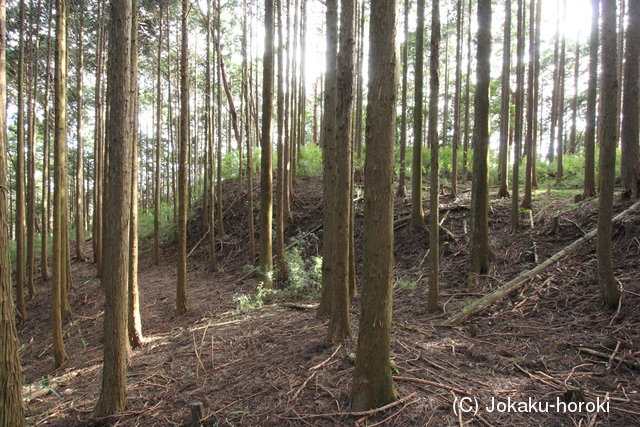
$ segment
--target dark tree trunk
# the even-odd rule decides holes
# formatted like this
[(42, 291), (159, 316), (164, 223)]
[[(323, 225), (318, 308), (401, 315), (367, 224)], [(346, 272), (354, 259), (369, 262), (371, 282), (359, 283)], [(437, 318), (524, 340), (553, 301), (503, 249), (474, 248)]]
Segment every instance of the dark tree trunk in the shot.
[(500, 186), (497, 196), (503, 198), (509, 197), (508, 184), (508, 163), (509, 143), (510, 101), (510, 83), (511, 63), (510, 59), (511, 53), (511, 0), (505, 0), (505, 14), (504, 29), (502, 74), (501, 87), (500, 133), (499, 167), (500, 173)]
[(412, 198), (410, 228), (412, 230), (420, 230), (425, 227), (422, 200), (422, 160), (421, 156), (423, 136), (423, 76), (424, 24), (425, 16), (424, 18), (425, 0), (417, 0), (417, 20), (415, 57), (415, 93), (414, 100), (415, 104), (414, 113), (414, 139), (413, 143), (412, 180)]
[(621, 138), (622, 156), (621, 161), (622, 183), (623, 190), (633, 198), (639, 198), (640, 185), (639, 129), (638, 125), (639, 111), (638, 105), (639, 99), (640, 25), (640, 1), (629, 1), (628, 25), (626, 31), (626, 39), (625, 64), (623, 114)]
[(585, 126), (585, 171), (583, 199), (589, 198), (595, 196), (596, 192), (595, 183), (595, 150), (596, 128), (597, 86), (599, 35), (599, 22), (600, 0), (592, 0), (592, 15), (591, 30), (589, 46), (590, 51), (589, 58), (589, 75), (587, 95), (586, 128)]

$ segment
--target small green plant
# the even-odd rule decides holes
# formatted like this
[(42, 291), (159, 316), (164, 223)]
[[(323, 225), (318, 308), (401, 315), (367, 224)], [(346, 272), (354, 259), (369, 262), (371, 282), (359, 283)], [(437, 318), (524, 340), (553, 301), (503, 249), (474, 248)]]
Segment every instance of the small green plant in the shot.
[(404, 280), (399, 280), (395, 282), (394, 287), (395, 289), (400, 290), (415, 290), (417, 286), (417, 282), (416, 281)]
[(300, 156), (296, 168), (297, 175), (302, 177), (317, 176), (321, 175), (323, 170), (322, 155), (322, 150), (319, 146), (312, 144), (307, 144), (301, 147), (300, 152)]
[(236, 312), (240, 314), (246, 313), (253, 309), (261, 307), (273, 299), (278, 293), (275, 289), (267, 289), (261, 281), (256, 288), (255, 294), (235, 294), (232, 298), (236, 305)]
[(297, 247), (293, 247), (285, 253), (285, 258), (289, 283), (281, 292), (282, 296), (287, 299), (310, 300), (315, 300), (319, 298), (321, 289), (322, 275), (322, 257), (314, 256), (306, 260), (303, 259), (300, 251)]

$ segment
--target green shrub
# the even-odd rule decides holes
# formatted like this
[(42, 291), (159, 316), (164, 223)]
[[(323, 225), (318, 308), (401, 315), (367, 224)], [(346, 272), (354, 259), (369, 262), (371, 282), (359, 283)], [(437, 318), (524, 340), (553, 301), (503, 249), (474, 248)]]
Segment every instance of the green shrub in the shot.
[(304, 177), (317, 176), (322, 175), (323, 170), (322, 149), (314, 143), (309, 143), (301, 147), (300, 152), (300, 157), (296, 166), (296, 172), (298, 176)]

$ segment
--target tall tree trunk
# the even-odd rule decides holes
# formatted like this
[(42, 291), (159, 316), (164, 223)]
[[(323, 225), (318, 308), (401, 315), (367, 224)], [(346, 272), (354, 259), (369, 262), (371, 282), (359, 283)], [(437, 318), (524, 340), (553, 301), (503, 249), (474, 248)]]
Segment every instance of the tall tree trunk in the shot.
[(105, 111), (103, 93), (104, 55), (106, 40), (105, 23), (106, 19), (105, 4), (105, 0), (100, 0), (98, 4), (98, 42), (96, 64), (95, 109), (94, 150), (94, 163), (95, 167), (94, 180), (94, 206), (93, 229), (93, 248), (94, 256), (97, 266), (97, 276), (102, 278), (103, 264), (102, 250), (103, 234), (103, 201), (105, 177), (105, 137), (104, 114)]
[[(331, 227), (337, 223), (335, 202), (337, 197), (337, 170), (336, 159), (337, 117), (336, 113), (337, 99), (337, 64), (338, 42), (338, 0), (328, 0), (326, 4), (326, 45), (327, 43), (324, 101), (322, 124), (322, 139), (321, 144), (323, 152), (323, 200), (324, 204), (323, 213), (323, 224)], [(332, 269), (337, 268), (330, 252), (335, 251), (335, 243), (331, 240), (336, 238), (335, 232), (331, 231), (325, 237), (322, 271), (322, 293), (317, 316), (331, 315), (334, 291), (334, 286), (341, 286), (340, 282), (336, 283), (332, 280)], [(346, 258), (340, 261), (346, 264)]]
[(620, 292), (613, 272), (612, 249), (612, 228), (613, 206), (615, 179), (616, 133), (618, 110), (617, 94), (618, 88), (616, 36), (616, 0), (602, 0), (602, 62), (603, 66), (602, 87), (602, 141), (600, 146), (599, 167), (599, 182), (600, 194), (598, 202), (597, 240), (596, 245), (598, 280), (605, 306), (612, 309), (617, 308), (620, 298)]
[(24, 131), (25, 127), (24, 110), (24, 100), (25, 96), (24, 83), (25, 45), (24, 29), (25, 23), (25, 10), (24, 0), (20, 0), (19, 6), (20, 10), (19, 37), (19, 52), (17, 78), (18, 82), (17, 103), (18, 111), (17, 116), (17, 127), (16, 131), (17, 135), (16, 178), (16, 204), (15, 208), (16, 222), (15, 230), (16, 250), (16, 282), (17, 312), (23, 322), (27, 317), (24, 295), (25, 271), (26, 262), (25, 255), (26, 255), (25, 240), (26, 235), (25, 210), (25, 140)]
[(489, 123), (489, 95), (491, 44), (491, 23), (492, 13), (490, 0), (478, 0), (477, 64), (476, 79), (474, 136), (473, 176), (471, 202), (471, 221), (469, 282), (478, 280), (478, 276), (489, 272), (491, 263), (495, 257), (489, 242), (488, 213), (488, 177)]
[(254, 221), (253, 166), (253, 147), (251, 131), (250, 85), (251, 75), (248, 65), (247, 36), (248, 29), (247, 22), (247, 0), (243, 0), (244, 17), (243, 22), (242, 51), (243, 58), (242, 63), (243, 80), (242, 84), (245, 112), (245, 131), (247, 155), (247, 167), (246, 167), (248, 186), (247, 192), (248, 206), (249, 262), (252, 266), (256, 257)]
[(370, 77), (366, 132), (367, 155), (365, 161), (365, 178), (363, 246), (364, 257), (360, 323), (356, 354), (356, 361), (352, 386), (352, 411), (368, 410), (389, 403), (397, 398), (397, 393), (393, 384), (390, 357), (393, 269), (393, 180), (397, 79), (397, 63), (395, 33), (397, 0), (372, 0), (371, 5), (369, 68)]
[(640, 190), (639, 128), (638, 124), (639, 110), (638, 104), (639, 100), (639, 68), (640, 46), (638, 42), (640, 38), (640, 3), (636, 1), (629, 1), (628, 25), (626, 31), (626, 39), (624, 89), (623, 113), (621, 137), (622, 157), (621, 166), (623, 190), (633, 198), (638, 198)]
[[(560, 183), (564, 177), (563, 155), (564, 153), (564, 125), (565, 75), (566, 51), (566, 39), (563, 33), (561, 44), (559, 65), (557, 105), (557, 155), (557, 169), (556, 178), (558, 183)], [(566, 17), (566, 0), (563, 0), (563, 22)]]
[(556, 139), (556, 130), (558, 106), (559, 86), (560, 73), (559, 64), (560, 25), (560, 0), (557, 1), (556, 24), (556, 32), (555, 37), (553, 62), (554, 66), (553, 71), (553, 84), (551, 105), (550, 118), (550, 129), (549, 133), (550, 137), (550, 143), (548, 148), (547, 159), (550, 163), (554, 162), (556, 149), (555, 147)]
[(514, 233), (518, 231), (520, 227), (519, 218), (519, 168), (521, 163), (522, 147), (524, 104), (524, 56), (525, 42), (524, 38), (525, 16), (524, 0), (517, 0), (517, 54), (516, 77), (515, 110), (515, 118), (514, 141), (512, 191), (511, 228), (511, 232)]
[[(429, 256), (429, 290), (427, 308), (429, 312), (436, 312), (439, 308), (439, 228), (439, 145), (437, 128), (438, 124), (439, 68), (440, 31), (440, 5), (439, 0), (432, 0), (432, 13), (431, 30), (430, 87), (428, 139), (431, 153), (430, 166), (430, 176), (431, 184), (430, 193)], [(443, 140), (446, 141), (446, 118), (443, 133)], [(446, 88), (445, 90), (445, 118), (446, 114)]]
[[(16, 315), (14, 308), (10, 261), (8, 228), (5, 224), (9, 224), (8, 197), (7, 191), (0, 191), (0, 221), (3, 225), (0, 229), (0, 367), (0, 423), (0, 427), (21, 427), (26, 425), (22, 394), (22, 372), (19, 353), (19, 344), (16, 327)], [(0, 186), (5, 190), (9, 188), (7, 176), (7, 164), (8, 150), (6, 126), (6, 9), (5, 0), (0, 0)]]
[[(531, 209), (532, 199), (532, 177), (533, 165), (535, 161), (533, 148), (535, 144), (535, 130), (536, 126), (535, 119), (535, 112), (537, 108), (535, 101), (537, 98), (537, 94), (535, 86), (535, 35), (536, 31), (535, 22), (535, 0), (529, 0), (529, 59), (527, 79), (527, 91), (526, 132), (524, 152), (526, 157), (525, 176), (525, 182), (523, 199), (520, 206), (525, 209)], [(525, 10), (522, 14), (526, 14)]]
[(275, 229), (277, 273), (277, 281), (283, 283), (286, 279), (286, 263), (284, 257), (284, 199), (285, 183), (286, 179), (285, 174), (284, 133), (287, 132), (285, 126), (285, 105), (284, 88), (285, 82), (284, 53), (283, 22), (282, 18), (283, 10), (282, 0), (277, 0), (277, 30), (278, 36), (277, 63), (277, 110), (276, 114), (277, 138), (276, 142), (277, 152), (277, 170), (276, 193), (275, 209), (276, 223)]
[(177, 282), (176, 295), (176, 316), (182, 316), (188, 309), (187, 301), (186, 252), (187, 228), (187, 194), (189, 132), (189, 100), (188, 37), (188, 24), (189, 0), (182, 0), (182, 25), (180, 75), (180, 99), (181, 103), (180, 120), (180, 135), (178, 181), (178, 222), (177, 226), (178, 248)]
[(468, 177), (468, 165), (467, 167), (468, 159), (469, 144), (470, 124), (470, 107), (471, 103), (470, 94), (470, 87), (471, 65), (472, 58), (471, 51), (471, 21), (473, 1), (469, 0), (467, 34), (467, 65), (465, 87), (465, 112), (464, 127), (465, 129), (463, 145), (462, 172), (462, 182), (466, 184)]
[(215, 240), (215, 212), (216, 208), (215, 199), (215, 147), (213, 117), (212, 92), (211, 79), (212, 79), (211, 70), (212, 59), (211, 46), (212, 41), (211, 39), (213, 28), (211, 20), (211, 11), (213, 8), (213, 2), (208, 0), (207, 17), (207, 37), (206, 41), (207, 45), (206, 53), (207, 57), (206, 62), (206, 116), (207, 120), (206, 124), (207, 130), (207, 149), (209, 167), (207, 180), (209, 193), (207, 198), (209, 202), (207, 211), (209, 215), (208, 223), (209, 225), (209, 267), (211, 271), (217, 271), (217, 262)]
[(76, 214), (76, 258), (81, 261), (86, 261), (86, 256), (84, 246), (84, 225), (85, 221), (84, 202), (84, 166), (83, 159), (84, 155), (83, 130), (82, 122), (83, 118), (83, 95), (82, 91), (83, 73), (83, 60), (84, 14), (84, 0), (79, 0), (78, 9), (78, 37), (76, 66), (77, 82), (77, 103), (76, 118), (77, 126), (76, 130), (77, 142), (76, 184), (76, 202), (75, 206)]
[(509, 143), (510, 101), (511, 45), (511, 0), (505, 0), (505, 14), (503, 44), (503, 57), (502, 68), (501, 91), (500, 130), (499, 171), (500, 169), (500, 186), (497, 196), (503, 198), (509, 197), (508, 186), (508, 165)]
[(41, 207), (41, 254), (40, 258), (41, 266), (41, 275), (43, 281), (48, 281), (51, 277), (48, 264), (48, 245), (50, 213), (51, 204), (49, 203), (50, 195), (50, 131), (51, 125), (49, 104), (51, 65), (51, 53), (52, 49), (51, 36), (51, 32), (54, 25), (52, 17), (53, 2), (50, 2), (48, 17), (49, 17), (49, 24), (47, 41), (46, 72), (44, 83), (45, 87), (45, 93), (43, 101), (43, 125), (44, 129), (43, 144), (42, 196)]
[(600, 0), (592, 0), (592, 17), (589, 47), (589, 74), (587, 94), (587, 103), (585, 137), (585, 169), (583, 199), (589, 198), (595, 196), (595, 154), (596, 120), (597, 83), (599, 36), (599, 20)]
[(571, 116), (571, 121), (570, 140), (569, 145), (568, 154), (575, 154), (577, 145), (577, 123), (578, 95), (578, 81), (579, 75), (580, 53), (580, 43), (579, 38), (577, 38), (575, 47), (574, 70), (574, 92), (571, 104), (572, 115)]
[(422, 151), (423, 131), (423, 81), (424, 19), (425, 0), (417, 0), (417, 15), (415, 73), (415, 88), (414, 129), (412, 172), (412, 199), (410, 225), (410, 229), (415, 230), (419, 230), (425, 227), (422, 200), (422, 160), (421, 155)]
[(132, 348), (138, 348), (143, 342), (140, 308), (140, 299), (138, 279), (138, 154), (139, 148), (138, 131), (139, 125), (138, 121), (139, 105), (138, 70), (139, 4), (138, 0), (132, 0), (131, 50), (130, 83), (130, 95), (129, 100), (130, 106), (131, 146), (131, 185), (129, 247), (128, 316), (128, 331), (129, 343)]
[(458, 168), (458, 152), (460, 144), (461, 122), (461, 101), (462, 79), (462, 52), (463, 12), (463, 0), (457, 0), (456, 25), (456, 71), (455, 84), (454, 107), (454, 122), (452, 156), (451, 196), (455, 198), (457, 194)]
[(402, 111), (401, 115), (400, 136), (400, 166), (398, 187), (396, 193), (398, 197), (406, 197), (406, 154), (407, 132), (407, 97), (408, 75), (408, 64), (409, 22), (410, 0), (404, 0), (404, 42), (402, 46), (402, 84), (401, 107)]
[[(35, 237), (36, 223), (35, 208), (36, 178), (35, 174), (36, 166), (36, 102), (38, 91), (37, 77), (38, 75), (38, 59), (39, 45), (41, 1), (39, 0), (35, 14), (31, 13), (31, 29), (29, 37), (29, 44), (32, 50), (33, 63), (30, 67), (30, 85), (32, 85), (32, 90), (28, 97), (28, 112), (27, 116), (28, 124), (28, 147), (27, 161), (28, 166), (27, 171), (28, 180), (27, 191), (27, 213), (26, 217), (27, 233), (27, 255), (26, 259), (27, 277), (27, 283), (29, 291), (29, 299), (35, 298), (36, 294), (34, 279), (35, 273)], [(32, 39), (35, 33), (35, 41)]]
[(217, 147), (217, 197), (216, 197), (218, 213), (218, 234), (221, 240), (225, 237), (222, 196), (222, 132), (223, 127), (222, 122), (222, 91), (223, 87), (222, 80), (222, 53), (220, 45), (221, 43), (221, 30), (220, 25), (221, 15), (220, 0), (217, 1), (216, 38), (216, 49), (218, 57), (217, 78), (217, 138), (218, 142)]
[(324, 222), (324, 238), (325, 244), (323, 270), (330, 276), (323, 282), (331, 281), (331, 309), (327, 340), (333, 342), (341, 341), (351, 336), (350, 319), (350, 272), (349, 252), (352, 244), (350, 230), (352, 216), (350, 208), (352, 203), (351, 192), (352, 168), (351, 162), (352, 150), (352, 126), (354, 46), (354, 9), (355, 5), (353, 0), (342, 0), (340, 10), (340, 24), (339, 51), (337, 59), (337, 79), (336, 132), (334, 141), (327, 141), (325, 148), (327, 163), (333, 163), (334, 176), (326, 178), (332, 182), (334, 200), (326, 199), (326, 208), (334, 210), (331, 216), (332, 223)]
[[(159, 29), (156, 76), (156, 139), (154, 189), (154, 264), (159, 266), (160, 258), (160, 229), (161, 189), (161, 182), (160, 177), (161, 173), (162, 139), (162, 82), (161, 78), (162, 66), (162, 56), (163, 24), (162, 20), (163, 12), (162, 3), (159, 6), (159, 14), (158, 23)], [(206, 81), (209, 82), (209, 77)]]
[(263, 96), (261, 141), (261, 181), (259, 262), (259, 266), (264, 286), (270, 289), (273, 285), (272, 230), (273, 199), (272, 168), (272, 140), (271, 136), (273, 104), (274, 42), (275, 35), (274, 26), (274, 0), (265, 0), (265, 42), (263, 62)]
[(124, 411), (126, 406), (126, 375), (128, 342), (127, 337), (127, 317), (129, 271), (130, 229), (129, 223), (131, 214), (132, 156), (131, 112), (130, 112), (132, 4), (131, 0), (111, 0), (111, 18), (108, 53), (109, 57), (108, 82), (110, 89), (107, 97), (109, 106), (108, 131), (108, 183), (105, 204), (104, 259), (109, 261), (109, 268), (104, 269), (105, 304), (104, 325), (104, 356), (101, 394), (93, 413), (93, 417), (100, 417)]

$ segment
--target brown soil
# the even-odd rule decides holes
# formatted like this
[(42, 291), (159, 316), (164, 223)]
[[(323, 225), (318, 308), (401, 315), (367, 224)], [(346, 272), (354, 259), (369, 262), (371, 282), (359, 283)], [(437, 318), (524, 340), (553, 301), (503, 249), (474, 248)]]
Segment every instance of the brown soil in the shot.
[[(317, 426), (355, 425), (439, 426), (640, 425), (639, 368), (640, 281), (640, 214), (635, 213), (623, 224), (615, 224), (613, 245), (616, 274), (624, 293), (619, 312), (603, 310), (596, 278), (595, 243), (591, 242), (508, 297), (456, 328), (438, 327), (440, 321), (568, 245), (594, 227), (597, 217), (596, 200), (574, 205), (567, 194), (551, 198), (548, 221), (531, 229), (528, 214), (522, 214), (523, 232), (510, 235), (509, 200), (492, 199), (490, 211), (491, 240), (497, 256), (492, 272), (479, 284), (467, 287), (465, 273), (468, 260), (468, 191), (455, 200), (443, 195), (441, 215), (449, 214), (443, 224), (455, 238), (442, 234), (442, 313), (433, 316), (426, 311), (428, 231), (412, 234), (405, 229), (410, 207), (405, 200), (396, 199), (395, 277), (392, 354), (397, 371), (396, 384), (402, 403), (371, 415), (348, 414), (350, 390), (359, 314), (359, 299), (355, 299), (352, 310), (353, 338), (339, 345), (325, 343), (327, 320), (316, 318), (314, 311), (285, 308), (278, 300), (244, 314), (235, 313), (234, 294), (252, 294), (258, 282), (243, 267), (248, 264), (245, 197), (237, 197), (237, 184), (229, 183), (225, 193), (225, 236), (218, 244), (219, 272), (208, 272), (207, 237), (198, 244), (203, 235), (201, 215), (197, 211), (189, 226), (188, 295), (190, 309), (186, 316), (174, 319), (175, 289), (175, 243), (164, 242), (161, 265), (155, 266), (149, 249), (141, 251), (139, 276), (145, 345), (131, 353), (128, 371), (128, 405), (125, 413), (99, 421), (90, 417), (100, 392), (103, 324), (103, 298), (93, 263), (73, 262), (74, 289), (69, 293), (73, 313), (63, 324), (69, 362), (54, 372), (50, 326), (50, 283), (38, 283), (39, 296), (28, 303), (29, 319), (19, 326), (24, 377), (34, 392), (45, 383), (56, 392), (30, 398), (26, 408), (30, 426), (156, 426), (191, 425), (190, 403), (203, 402), (206, 426)], [(313, 230), (319, 239), (302, 251), (305, 258), (322, 252), (322, 196), (320, 179), (302, 179), (297, 183), (288, 235), (290, 239)], [(585, 403), (609, 400), (609, 412), (559, 413), (554, 405), (547, 413), (527, 412), (487, 412), (493, 398), (503, 402), (534, 402), (558, 404), (569, 390), (583, 389)], [(479, 412), (455, 414), (453, 404), (465, 396), (478, 401)], [(357, 263), (361, 265), (362, 200), (356, 214)], [(547, 235), (553, 215), (559, 216), (559, 229), (555, 235)], [(604, 357), (581, 352), (579, 346), (600, 352)], [(542, 194), (534, 202), (534, 213), (542, 209)], [(618, 202), (616, 212), (624, 210), (630, 202)], [(141, 248), (150, 248), (150, 242), (142, 241)], [(574, 405), (583, 399), (578, 392)]]

